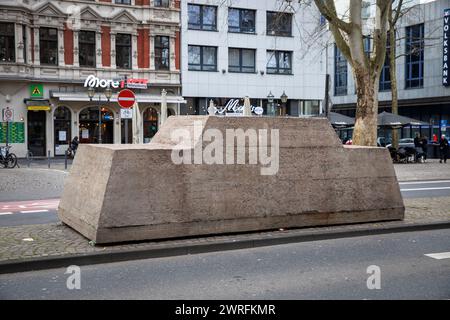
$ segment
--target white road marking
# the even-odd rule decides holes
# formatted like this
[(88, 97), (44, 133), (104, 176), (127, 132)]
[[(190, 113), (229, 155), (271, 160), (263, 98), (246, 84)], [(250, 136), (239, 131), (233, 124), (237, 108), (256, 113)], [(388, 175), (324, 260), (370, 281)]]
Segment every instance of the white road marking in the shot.
[(437, 253), (425, 254), (425, 256), (431, 257), (431, 258), (440, 260), (443, 259), (449, 259), (450, 257), (450, 252), (443, 252), (441, 253)]
[(2, 212), (4, 213), (0, 213), (0, 215), (10, 215), (14, 213), (12, 212)]
[(25, 211), (20, 211), (20, 213), (37, 213), (44, 212), (48, 212), (48, 210), (27, 210)]
[(415, 181), (403, 182), (399, 182), (400, 185), (419, 184), (433, 184), (446, 183), (450, 183), (450, 180), (438, 180), (434, 181)]
[(450, 188), (450, 187), (434, 187), (430, 188), (419, 188), (405, 189), (401, 189), (399, 190), (405, 192), (414, 191), (420, 191), (437, 190), (449, 190)]

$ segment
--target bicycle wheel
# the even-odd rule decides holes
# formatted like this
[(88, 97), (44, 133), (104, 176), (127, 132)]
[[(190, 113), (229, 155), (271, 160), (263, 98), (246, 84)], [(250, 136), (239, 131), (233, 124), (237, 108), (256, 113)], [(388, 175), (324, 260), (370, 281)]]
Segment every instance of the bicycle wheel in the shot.
[(6, 160), (7, 166), (9, 168), (15, 168), (13, 167), (17, 166), (17, 156), (13, 153), (9, 153)]

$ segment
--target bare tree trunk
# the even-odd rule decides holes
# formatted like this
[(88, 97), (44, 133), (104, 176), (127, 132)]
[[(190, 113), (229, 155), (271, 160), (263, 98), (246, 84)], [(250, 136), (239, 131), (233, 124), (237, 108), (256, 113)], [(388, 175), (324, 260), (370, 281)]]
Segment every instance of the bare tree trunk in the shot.
[[(393, 21), (392, 8), (388, 18), (389, 22), (389, 46), (390, 44), (389, 58), (390, 68), (389, 66), (390, 74), (391, 92), (392, 108), (391, 112), (394, 114), (398, 114), (398, 90), (397, 83), (396, 60), (396, 48), (395, 25), (395, 21)], [(399, 141), (398, 129), (392, 129), (392, 146), (397, 149)]]
[(355, 124), (355, 128), (353, 134), (353, 144), (365, 146), (377, 146), (377, 125), (378, 105), (378, 101), (376, 92), (378, 91), (378, 83), (376, 83), (376, 77), (370, 75), (368, 71), (363, 68), (354, 68), (354, 76), (356, 81), (357, 93), (357, 104)]

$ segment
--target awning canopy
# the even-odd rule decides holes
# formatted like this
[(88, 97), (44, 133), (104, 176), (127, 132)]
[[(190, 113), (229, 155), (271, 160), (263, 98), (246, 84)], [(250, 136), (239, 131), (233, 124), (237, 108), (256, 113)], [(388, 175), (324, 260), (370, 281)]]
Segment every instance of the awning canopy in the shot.
[[(61, 101), (82, 101), (89, 102), (90, 98), (88, 97), (87, 93), (83, 92), (69, 93), (71, 92), (50, 92), (51, 97), (57, 98)], [(162, 103), (161, 96), (154, 95), (140, 94), (136, 94), (136, 99), (138, 103)], [(181, 96), (171, 96), (167, 95), (167, 103), (176, 104), (183, 104), (187, 101)], [(100, 102), (106, 103), (108, 101), (104, 94), (96, 94), (91, 101), (98, 102), (100, 97)], [(111, 96), (110, 102), (117, 102), (117, 92)]]

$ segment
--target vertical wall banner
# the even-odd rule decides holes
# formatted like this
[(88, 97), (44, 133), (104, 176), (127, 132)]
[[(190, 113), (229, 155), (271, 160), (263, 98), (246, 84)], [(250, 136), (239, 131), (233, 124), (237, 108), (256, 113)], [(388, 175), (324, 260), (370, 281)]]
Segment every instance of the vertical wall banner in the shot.
[[(25, 141), (25, 130), (24, 132), (25, 127), (23, 122), (0, 122), (0, 143), (6, 143), (6, 137), (8, 133), (9, 137), (8, 142), (11, 143), (24, 143)], [(9, 128), (7, 127), (9, 124)]]
[(449, 66), (450, 60), (450, 44), (449, 46), (450, 38), (450, 8), (444, 10), (443, 43), (443, 85), (446, 86), (450, 86)]

